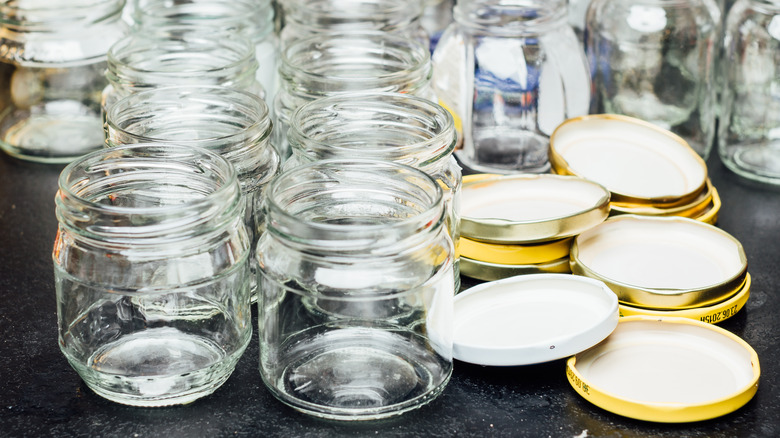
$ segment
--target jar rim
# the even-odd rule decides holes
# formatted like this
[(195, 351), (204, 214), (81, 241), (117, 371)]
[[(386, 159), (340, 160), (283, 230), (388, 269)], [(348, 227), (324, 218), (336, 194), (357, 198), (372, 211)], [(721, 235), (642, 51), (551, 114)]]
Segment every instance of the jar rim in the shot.
[(127, 0), (79, 0), (60, 5), (52, 5), (50, 1), (32, 2), (17, 2), (0, 4), (0, 22), (5, 27), (28, 32), (33, 31), (56, 30), (63, 27), (72, 27), (83, 26), (85, 22), (92, 23), (97, 23), (111, 18), (120, 16)]
[(554, 28), (562, 23), (567, 25), (567, 9), (565, 0), (477, 0), (479, 1), (459, 2), (453, 8), (453, 19), (461, 26), (479, 31), (487, 31), (493, 34), (508, 36), (517, 36), (537, 34)]

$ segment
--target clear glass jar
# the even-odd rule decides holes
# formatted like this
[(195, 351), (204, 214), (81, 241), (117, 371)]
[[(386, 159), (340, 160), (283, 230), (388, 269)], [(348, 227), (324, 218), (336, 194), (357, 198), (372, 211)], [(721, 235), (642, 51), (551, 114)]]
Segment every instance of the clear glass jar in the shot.
[(285, 20), (280, 36), (281, 47), (285, 47), (294, 41), (314, 35), (331, 32), (360, 31), (382, 31), (389, 32), (417, 40), (426, 46), (429, 46), (429, 37), (422, 25), (423, 4), (418, 0), (284, 0), (282, 4)]
[(241, 34), (255, 45), (255, 57), (259, 65), (255, 76), (265, 91), (266, 102), (270, 107), (276, 94), (279, 47), (277, 35), (274, 31), (274, 9), (271, 0), (191, 0), (170, 2), (170, 0), (132, 0), (134, 4), (133, 14), (136, 28), (142, 31), (153, 30), (157, 28), (171, 25), (191, 27), (196, 30), (211, 30), (231, 35)]
[(221, 157), (205, 150), (173, 145), (134, 145), (96, 151), (72, 162), (62, 172), (55, 202), (59, 227), (53, 253), (60, 349), (87, 385), (99, 395), (113, 401), (136, 406), (160, 406), (188, 403), (213, 392), (229, 377), (250, 340), (252, 331), (249, 295), (249, 243), (242, 219), (244, 205), (234, 169)]
[(780, 3), (768, 0), (737, 0), (731, 9), (727, 18), (721, 65), (722, 76), (721, 91), (721, 110), (718, 139), (718, 151), (722, 162), (733, 172), (746, 178), (776, 185), (780, 184), (780, 58)]
[(586, 50), (592, 72), (593, 96), (590, 113), (610, 113), (627, 115), (650, 122), (681, 136), (705, 160), (711, 151), (715, 130), (716, 111), (715, 86), (715, 63), (720, 34), (720, 13), (716, 4), (711, 0), (642, 0), (629, 2), (622, 0), (592, 0), (586, 19)]
[(434, 74), (433, 85), (442, 105), (451, 111), (460, 134), (461, 144), (455, 153), (460, 162), (473, 171), (493, 173), (546, 172), (551, 168), (548, 159), (549, 136), (558, 125), (568, 118), (587, 114), (590, 97), (590, 79), (584, 55), (572, 30), (566, 22), (566, 4), (564, 0), (474, 0), (457, 3), (454, 9), (454, 23), (445, 31), (433, 55)]
[(255, 75), (258, 66), (254, 53), (254, 46), (247, 40), (239, 36), (192, 31), (186, 28), (170, 27), (147, 32), (134, 33), (115, 43), (108, 52), (108, 67), (106, 73), (109, 83), (102, 93), (104, 115), (116, 101), (133, 93), (154, 88), (179, 85), (215, 85), (245, 90), (264, 97), (264, 92)]
[(104, 73), (106, 66), (106, 54), (110, 46), (127, 32), (127, 26), (120, 19), (125, 0), (75, 0), (63, 4), (56, 2), (1, 2), (0, 7), (0, 148), (10, 155), (23, 159), (45, 162), (67, 162), (86, 153), (102, 147), (100, 93), (107, 83)]
[(431, 52), (435, 51), (438, 42), (445, 29), (453, 22), (453, 8), (456, 0), (426, 0), (421, 23), (428, 34), (430, 39), (430, 48)]
[[(425, 172), (437, 181), (442, 189), (446, 214), (445, 225), (456, 247), (459, 239), (459, 217), (462, 175), (460, 167), (452, 155), (457, 139), (451, 115), (442, 107), (426, 99), (399, 93), (353, 93), (321, 98), (303, 105), (296, 110), (291, 120), (288, 138), (292, 154), (283, 167), (289, 170), (299, 165), (331, 158), (358, 158), (386, 160), (408, 165)], [(457, 291), (460, 283), (459, 265), (456, 258), (454, 269)]]
[(429, 402), (443, 390), (452, 372), (453, 245), (445, 230), (442, 192), (437, 183), (423, 172), (398, 163), (366, 160), (326, 160), (293, 168), (274, 180), (267, 191), (266, 214), (268, 230), (257, 245), (259, 294), (260, 371), (265, 384), (278, 399), (296, 409), (312, 415), (335, 419), (375, 419), (399, 414)]
[(429, 52), (426, 48), (414, 40), (385, 32), (351, 32), (304, 38), (293, 43), (283, 50), (280, 65), (280, 85), (274, 106), (275, 142), (284, 161), (291, 154), (286, 136), (292, 114), (300, 105), (322, 97), (358, 91), (374, 91), (401, 92), (435, 100), (430, 84), (432, 69)]

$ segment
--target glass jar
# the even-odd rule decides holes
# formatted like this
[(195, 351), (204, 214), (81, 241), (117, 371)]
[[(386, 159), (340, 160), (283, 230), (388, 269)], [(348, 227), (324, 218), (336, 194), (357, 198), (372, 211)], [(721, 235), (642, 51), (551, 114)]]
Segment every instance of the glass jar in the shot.
[[(456, 248), (459, 240), (459, 219), (461, 184), (462, 177), (460, 168), (452, 154), (456, 143), (457, 137), (451, 115), (442, 107), (426, 99), (399, 93), (354, 93), (321, 98), (303, 105), (292, 116), (288, 137), (292, 152), (284, 167), (290, 169), (302, 164), (333, 158), (359, 158), (385, 160), (408, 165), (423, 171), (436, 180), (443, 190), (445, 210), (445, 225)], [(459, 265), (456, 258), (454, 269), (457, 291), (460, 283)]]
[(215, 85), (245, 90), (264, 97), (264, 91), (255, 76), (258, 65), (254, 55), (254, 46), (247, 40), (239, 36), (192, 31), (186, 28), (170, 27), (147, 32), (134, 33), (115, 43), (108, 52), (108, 67), (106, 73), (110, 85), (103, 90), (103, 100), (104, 115), (116, 101), (133, 93), (149, 89), (179, 85)]
[(714, 74), (714, 66), (720, 34), (720, 13), (716, 4), (711, 0), (644, 0), (629, 2), (622, 0), (593, 0), (587, 12), (585, 46), (591, 68), (593, 91), (590, 113), (610, 113), (627, 115), (650, 122), (681, 136), (700, 155), (706, 159), (710, 153), (715, 131), (716, 108)]
[(425, 46), (429, 46), (429, 37), (422, 25), (423, 4), (418, 0), (283, 0), (285, 22), (279, 37), (282, 48), (299, 39), (328, 32), (363, 31), (374, 30), (395, 33), (421, 42)]
[(262, 236), (257, 248), (259, 293), (260, 372), (267, 387), (279, 400), (307, 414), (334, 419), (374, 419), (395, 415), (418, 407), (434, 399), (444, 388), (452, 372), (453, 245), (444, 227), (444, 212), (441, 188), (428, 175), (411, 167), (387, 161), (357, 160), (325, 160), (287, 170), (272, 182), (267, 192), (266, 215), (268, 231)]
[(774, 184), (780, 184), (780, 60), (777, 55), (780, 51), (780, 3), (767, 0), (737, 0), (731, 9), (727, 18), (721, 65), (722, 77), (718, 150), (721, 160), (731, 171), (748, 179)]
[(0, 148), (10, 155), (23, 159), (45, 162), (66, 162), (102, 146), (100, 94), (105, 85), (106, 53), (111, 45), (126, 33), (127, 28), (121, 19), (124, 0), (77, 0), (61, 4), (54, 2), (1, 2), (0, 7)]
[(455, 154), (462, 164), (474, 171), (491, 173), (546, 172), (551, 168), (548, 159), (549, 136), (558, 125), (568, 118), (587, 114), (590, 97), (590, 79), (584, 55), (572, 30), (566, 22), (566, 4), (564, 0), (474, 0), (457, 3), (454, 9), (454, 23), (445, 31), (433, 55), (434, 74), (433, 85), (441, 104), (453, 113), (460, 136), (460, 145)]
[(251, 41), (255, 48), (255, 57), (259, 66), (256, 72), (256, 77), (265, 92), (266, 103), (270, 106), (276, 93), (279, 50), (278, 38), (274, 30), (274, 9), (271, 0), (192, 0), (171, 2), (170, 0), (132, 0), (134, 4), (133, 16), (138, 30), (145, 31), (167, 26), (183, 26), (198, 30), (215, 31), (230, 35), (240, 34)]
[(426, 0), (421, 23), (428, 34), (430, 39), (430, 50), (433, 52), (443, 32), (453, 22), (453, 8), (456, 0)]
[(53, 253), (60, 349), (87, 385), (99, 395), (113, 401), (136, 406), (159, 406), (188, 403), (213, 392), (229, 377), (251, 338), (251, 311), (249, 299), (249, 241), (241, 218), (244, 206), (234, 169), (224, 159), (203, 149), (168, 145), (134, 145), (96, 151), (71, 163), (62, 172), (55, 202), (59, 227)]
[(286, 136), (292, 114), (300, 105), (322, 97), (358, 91), (372, 91), (401, 92), (435, 100), (430, 83), (432, 72), (429, 51), (415, 40), (384, 32), (375, 31), (320, 35), (304, 38), (291, 44), (282, 51), (280, 67), (280, 86), (274, 107), (275, 142), (284, 161), (289, 155), (290, 151)]

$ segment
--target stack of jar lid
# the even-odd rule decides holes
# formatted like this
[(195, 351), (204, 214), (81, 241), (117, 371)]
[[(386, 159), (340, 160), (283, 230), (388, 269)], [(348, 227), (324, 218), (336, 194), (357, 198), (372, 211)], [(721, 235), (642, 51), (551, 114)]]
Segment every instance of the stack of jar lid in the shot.
[(602, 185), (579, 177), (547, 174), (531, 175), (495, 175), (479, 174), (464, 177), (460, 213), (461, 237), (458, 244), (461, 273), (473, 278), (490, 281), (522, 274), (539, 273), (570, 273), (569, 254), (574, 236), (602, 222), (608, 217), (610, 194)]
[(632, 214), (648, 216), (682, 216), (713, 224), (717, 221), (717, 217), (721, 204), (717, 191), (708, 178), (706, 164), (682, 138), (653, 124), (628, 116), (605, 114), (598, 114), (570, 119), (560, 125), (550, 137), (550, 159), (552, 171), (558, 174), (579, 176), (601, 184), (611, 192), (611, 215)]

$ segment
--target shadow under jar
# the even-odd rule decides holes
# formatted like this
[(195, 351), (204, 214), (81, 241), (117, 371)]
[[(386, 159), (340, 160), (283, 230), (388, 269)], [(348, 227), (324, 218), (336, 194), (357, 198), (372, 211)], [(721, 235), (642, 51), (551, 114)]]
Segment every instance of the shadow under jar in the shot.
[(205, 150), (181, 146), (143, 144), (99, 150), (71, 163), (61, 173), (55, 207), (59, 225), (53, 253), (60, 349), (90, 389), (108, 400), (135, 406), (161, 406), (187, 403), (214, 392), (227, 380), (251, 338), (251, 311), (249, 299), (249, 241), (242, 221), (243, 205), (234, 168), (219, 156)]
[[(443, 191), (445, 211), (445, 226), (457, 249), (459, 238), (459, 216), (461, 185), (461, 169), (452, 155), (457, 138), (451, 115), (441, 106), (426, 99), (401, 93), (353, 93), (321, 98), (303, 105), (293, 115), (287, 137), (293, 154), (284, 165), (286, 170), (302, 164), (332, 158), (356, 158), (386, 160), (408, 165), (425, 172), (438, 182)], [(459, 264), (457, 258), (454, 265), (455, 281), (455, 290), (459, 290), (460, 280)]]
[(453, 245), (445, 229), (441, 189), (435, 181), (419, 170), (397, 163), (367, 160), (326, 160), (288, 170), (273, 181), (267, 193), (267, 231), (258, 243), (260, 371), (265, 384), (278, 399), (296, 409), (315, 416), (341, 420), (368, 420), (397, 415), (428, 403), (442, 392), (452, 373)]
[(112, 44), (124, 36), (127, 30), (121, 19), (124, 0), (75, 0), (64, 4), (57, 2), (1, 2), (0, 7), (0, 148), (10, 155), (23, 159), (42, 162), (66, 162), (102, 147), (100, 93), (107, 83), (104, 73), (106, 66), (106, 54)]

